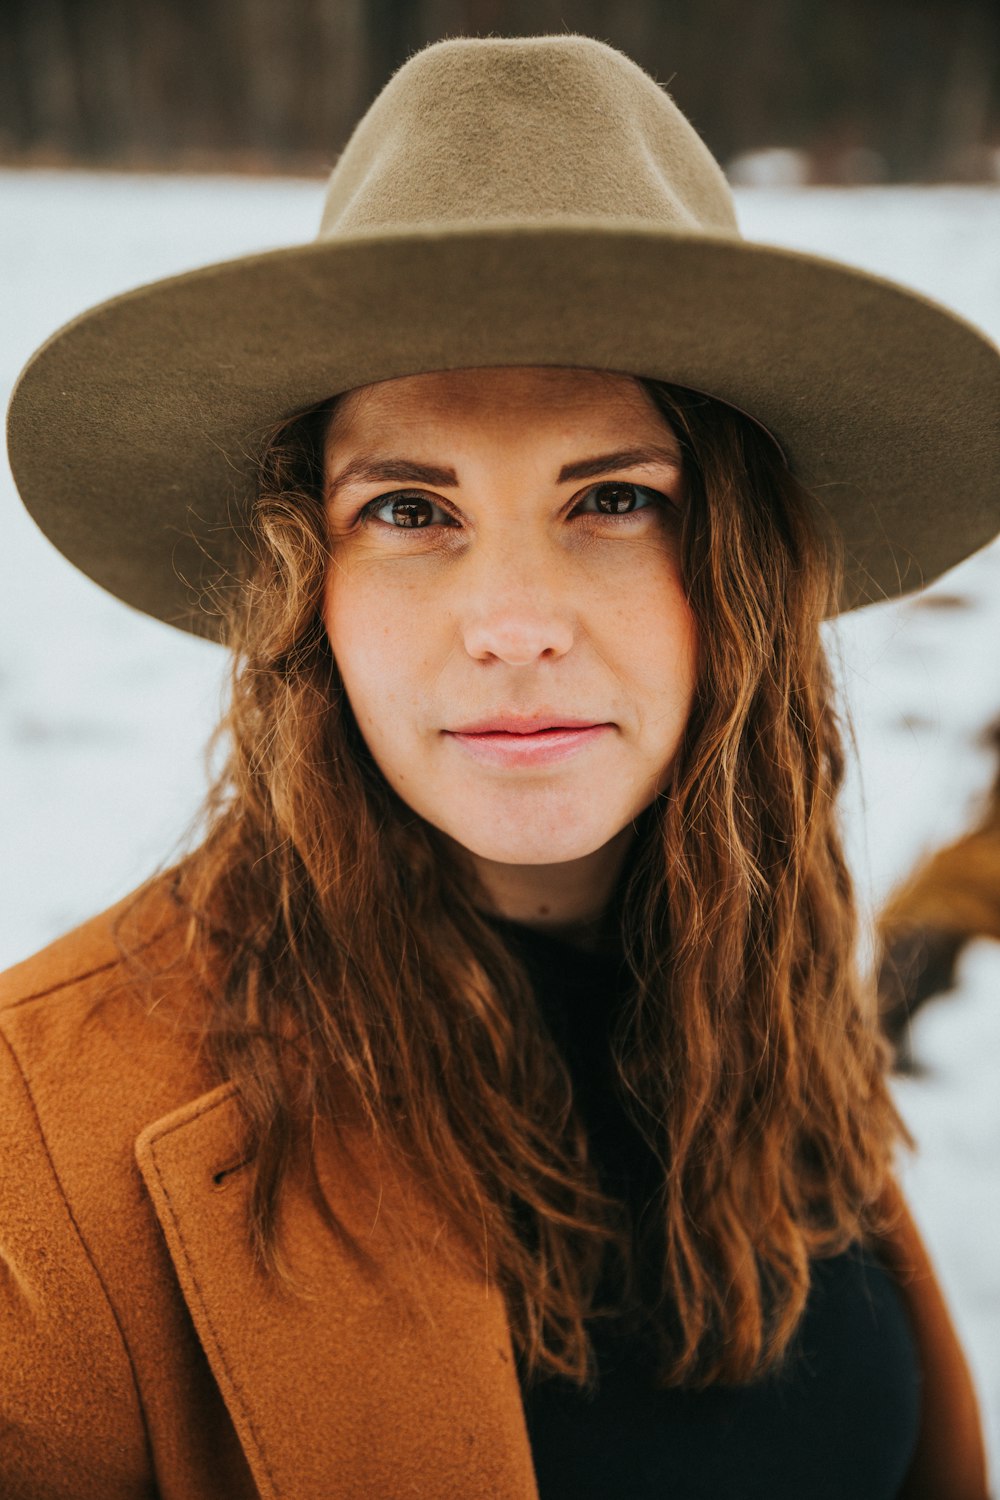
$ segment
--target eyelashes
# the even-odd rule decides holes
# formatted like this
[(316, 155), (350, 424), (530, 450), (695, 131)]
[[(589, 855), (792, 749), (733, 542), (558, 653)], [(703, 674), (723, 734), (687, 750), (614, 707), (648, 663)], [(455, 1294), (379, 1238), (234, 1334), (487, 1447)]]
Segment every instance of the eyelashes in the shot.
[[(419, 491), (393, 491), (368, 501), (358, 513), (355, 526), (373, 526), (390, 531), (427, 531), (437, 529), (459, 529), (461, 524), (442, 502)], [(676, 510), (676, 503), (660, 491), (628, 481), (602, 481), (585, 490), (570, 514), (594, 516), (604, 521), (629, 523), (653, 508)]]

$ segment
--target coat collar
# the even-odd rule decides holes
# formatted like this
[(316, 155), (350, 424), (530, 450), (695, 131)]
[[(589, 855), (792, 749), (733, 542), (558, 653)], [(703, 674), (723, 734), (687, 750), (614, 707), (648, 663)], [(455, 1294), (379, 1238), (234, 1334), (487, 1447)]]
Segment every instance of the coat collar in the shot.
[[(302, 1301), (278, 1289), (255, 1268), (244, 1223), (250, 1175), (241, 1151), (242, 1118), (233, 1084), (224, 1084), (146, 1127), (136, 1140), (136, 1157), (169, 1249), (178, 1283), (262, 1496), (302, 1499), (400, 1494), (448, 1497), (488, 1494), (507, 1500), (538, 1500), (505, 1304), (498, 1288), (436, 1252), (445, 1231), (405, 1184), (355, 1142), (351, 1162), (331, 1149), (316, 1151), (320, 1180), (338, 1216), (387, 1273), (384, 1286), (324, 1222), (304, 1187), (290, 1181), (283, 1211), (290, 1264), (308, 1294)], [(394, 1208), (403, 1207), (413, 1222), (433, 1230), (433, 1243), (404, 1246), (390, 1234)]]

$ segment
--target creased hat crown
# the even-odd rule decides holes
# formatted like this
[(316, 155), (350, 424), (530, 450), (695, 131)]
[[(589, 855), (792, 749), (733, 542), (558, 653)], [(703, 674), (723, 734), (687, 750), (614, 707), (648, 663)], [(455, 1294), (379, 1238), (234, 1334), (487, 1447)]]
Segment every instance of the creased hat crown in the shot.
[(466, 223), (537, 224), (549, 220), (612, 221), (731, 235), (738, 233), (731, 193), (719, 165), (665, 91), (634, 62), (607, 45), (583, 36), (461, 40), (438, 42), (417, 54), (396, 73), (355, 130), (330, 178), (319, 238), (411, 227)]

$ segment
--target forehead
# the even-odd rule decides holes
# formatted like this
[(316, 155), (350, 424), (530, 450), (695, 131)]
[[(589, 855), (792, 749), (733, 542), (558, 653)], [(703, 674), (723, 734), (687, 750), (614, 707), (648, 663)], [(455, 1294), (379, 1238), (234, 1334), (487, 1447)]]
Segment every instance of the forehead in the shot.
[(384, 435), (389, 428), (439, 433), (513, 425), (534, 431), (598, 433), (602, 430), (662, 434), (668, 425), (639, 381), (627, 374), (556, 367), (515, 367), (434, 372), (385, 381), (348, 392), (338, 400), (329, 429), (328, 442), (338, 444), (367, 435)]

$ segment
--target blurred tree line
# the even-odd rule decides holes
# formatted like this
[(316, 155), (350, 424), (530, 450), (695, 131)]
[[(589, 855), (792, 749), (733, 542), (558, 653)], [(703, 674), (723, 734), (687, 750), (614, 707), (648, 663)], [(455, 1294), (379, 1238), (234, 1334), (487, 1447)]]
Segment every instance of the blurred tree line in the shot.
[(582, 31), (621, 47), (664, 83), (722, 162), (731, 166), (747, 153), (780, 146), (805, 152), (810, 181), (996, 180), (1000, 175), (1000, 5), (997, 0), (601, 0), (207, 0), (0, 0), (0, 162), (29, 164), (66, 163), (121, 167), (327, 172), (365, 106), (413, 49), (444, 36)]

